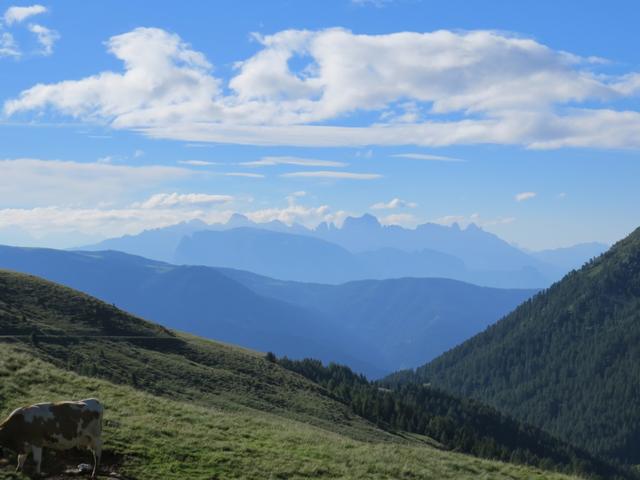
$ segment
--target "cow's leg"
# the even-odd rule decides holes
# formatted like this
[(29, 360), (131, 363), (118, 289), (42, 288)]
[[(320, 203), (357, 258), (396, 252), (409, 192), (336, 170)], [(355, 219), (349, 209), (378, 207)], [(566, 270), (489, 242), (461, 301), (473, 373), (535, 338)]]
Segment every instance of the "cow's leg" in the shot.
[(92, 478), (96, 478), (97, 473), (101, 459), (102, 447), (102, 442), (100, 438), (96, 438), (91, 440), (90, 448), (93, 454), (94, 462), (94, 466), (92, 474)]
[(42, 452), (42, 447), (32, 446), (32, 449), (33, 459), (36, 465), (36, 471), (37, 475), (41, 475)]
[(18, 464), (16, 470), (16, 472), (18, 472), (22, 471), (26, 460), (28, 455), (28, 453), (22, 453), (18, 454)]

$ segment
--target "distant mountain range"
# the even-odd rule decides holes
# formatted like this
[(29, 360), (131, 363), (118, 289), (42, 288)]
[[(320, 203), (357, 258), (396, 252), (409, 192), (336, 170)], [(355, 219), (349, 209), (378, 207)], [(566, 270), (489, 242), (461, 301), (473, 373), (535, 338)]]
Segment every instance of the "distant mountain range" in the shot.
[(428, 383), (457, 394), (474, 397), (514, 416), (595, 453), (627, 464), (640, 464), (640, 411), (637, 406), (640, 395), (640, 227), (604, 254), (525, 303), (505, 318), (483, 332), (415, 371), (399, 373), (388, 379), (392, 384)]
[(255, 223), (237, 213), (225, 224), (208, 225), (199, 220), (108, 240), (81, 248), (85, 250), (116, 250), (165, 262), (241, 269), (284, 280), (335, 283), (357, 280), (411, 277), (438, 277), (455, 279), (480, 285), (504, 288), (543, 288), (560, 278), (570, 269), (578, 267), (607, 248), (604, 244), (590, 244), (550, 251), (527, 253), (472, 224), (465, 229), (426, 223), (414, 229), (382, 225), (371, 215), (347, 218), (341, 228), (325, 223), (312, 230), (296, 224), (289, 226), (278, 221)]
[(343, 363), (374, 378), (398, 369), (420, 365), (484, 329), (534, 294), (535, 290), (505, 290), (481, 287), (447, 279), (411, 279), (352, 282), (340, 285), (329, 285), (281, 281), (244, 271), (196, 266), (176, 266), (118, 252), (78, 252), (10, 247), (0, 247), (0, 267), (37, 275), (88, 293), (138, 315), (160, 322), (165, 326), (224, 341), (295, 358), (311, 357)]

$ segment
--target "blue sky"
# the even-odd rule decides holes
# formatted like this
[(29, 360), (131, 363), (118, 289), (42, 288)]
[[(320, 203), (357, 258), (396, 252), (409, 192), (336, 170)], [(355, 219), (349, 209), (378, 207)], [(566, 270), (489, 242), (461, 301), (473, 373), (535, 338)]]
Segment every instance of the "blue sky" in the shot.
[(615, 242), (640, 224), (640, 157), (640, 62), (637, 1), (610, 1), (362, 1), (209, 2), (137, 2), (0, 2), (0, 242), (68, 246), (195, 218), (223, 222), (232, 212), (242, 212), (259, 221), (278, 219), (310, 225), (369, 212), (387, 222), (411, 226), (425, 222), (474, 222), (521, 247), (541, 249), (589, 241)]

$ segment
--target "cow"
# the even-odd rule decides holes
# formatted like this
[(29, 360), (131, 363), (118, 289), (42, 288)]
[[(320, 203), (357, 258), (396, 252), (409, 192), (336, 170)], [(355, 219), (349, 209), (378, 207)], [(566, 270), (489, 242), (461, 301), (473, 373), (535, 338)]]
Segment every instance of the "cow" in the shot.
[(12, 450), (18, 454), (18, 464), (16, 472), (22, 470), (29, 453), (33, 453), (33, 459), (36, 465), (36, 473), (41, 476), (42, 449), (45, 447), (57, 450), (65, 450), (73, 448), (87, 448), (93, 452), (94, 465), (91, 478), (95, 478), (100, 461), (102, 449), (102, 431), (103, 407), (97, 399), (87, 399), (79, 401), (68, 401), (53, 403), (42, 403), (16, 409), (0, 425), (0, 446)]

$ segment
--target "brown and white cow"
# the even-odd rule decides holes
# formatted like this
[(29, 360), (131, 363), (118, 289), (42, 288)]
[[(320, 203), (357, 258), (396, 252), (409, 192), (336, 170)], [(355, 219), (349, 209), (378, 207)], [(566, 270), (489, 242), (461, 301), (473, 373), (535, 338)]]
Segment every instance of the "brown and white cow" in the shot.
[(97, 399), (88, 399), (75, 402), (42, 403), (16, 409), (5, 421), (0, 424), (0, 446), (10, 449), (19, 454), (17, 471), (22, 469), (29, 453), (33, 454), (37, 474), (41, 474), (42, 449), (45, 447), (57, 450), (65, 450), (73, 448), (86, 448), (92, 451), (94, 459), (92, 478), (95, 478), (101, 457), (102, 443), (101, 435), (102, 429), (103, 407)]

